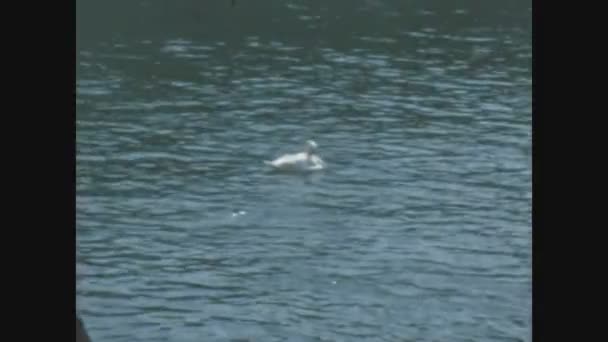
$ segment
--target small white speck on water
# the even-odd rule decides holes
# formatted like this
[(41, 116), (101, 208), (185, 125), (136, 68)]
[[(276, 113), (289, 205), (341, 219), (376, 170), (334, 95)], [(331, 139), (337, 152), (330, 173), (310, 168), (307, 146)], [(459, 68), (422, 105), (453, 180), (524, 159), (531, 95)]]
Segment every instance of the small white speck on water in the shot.
[(237, 212), (233, 212), (232, 214), (232, 218), (233, 217), (244, 215), (246, 214), (246, 211), (241, 210)]

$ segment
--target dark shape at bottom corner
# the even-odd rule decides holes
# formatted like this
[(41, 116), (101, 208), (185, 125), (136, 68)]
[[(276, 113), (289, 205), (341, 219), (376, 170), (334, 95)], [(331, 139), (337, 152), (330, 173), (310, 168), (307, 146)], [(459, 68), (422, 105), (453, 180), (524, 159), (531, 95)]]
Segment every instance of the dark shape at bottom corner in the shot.
[(77, 315), (76, 320), (76, 342), (91, 342), (91, 340), (88, 335), (81, 319)]

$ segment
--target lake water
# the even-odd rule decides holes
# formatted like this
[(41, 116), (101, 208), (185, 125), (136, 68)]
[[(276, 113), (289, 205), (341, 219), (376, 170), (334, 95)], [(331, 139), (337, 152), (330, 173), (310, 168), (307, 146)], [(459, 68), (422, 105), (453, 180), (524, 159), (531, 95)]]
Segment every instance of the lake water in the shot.
[[(94, 341), (531, 341), (531, 6), (530, 2), (470, 1), (235, 1), (178, 1), (83, 1), (77, 4), (77, 220), (77, 309)], [(314, 139), (329, 168), (307, 175), (271, 173), (261, 161), (301, 150), (306, 139)]]

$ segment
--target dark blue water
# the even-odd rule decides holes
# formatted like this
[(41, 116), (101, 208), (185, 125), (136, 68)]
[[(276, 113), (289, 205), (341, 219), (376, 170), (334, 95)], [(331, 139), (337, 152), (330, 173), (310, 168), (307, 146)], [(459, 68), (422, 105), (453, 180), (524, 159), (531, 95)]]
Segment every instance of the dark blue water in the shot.
[[(530, 3), (409, 1), (237, 1), (233, 8), (228, 1), (79, 2), (77, 27), (77, 307), (93, 341), (531, 341), (531, 30)], [(314, 139), (329, 168), (306, 176), (270, 173), (262, 161), (300, 150), (307, 139)]]

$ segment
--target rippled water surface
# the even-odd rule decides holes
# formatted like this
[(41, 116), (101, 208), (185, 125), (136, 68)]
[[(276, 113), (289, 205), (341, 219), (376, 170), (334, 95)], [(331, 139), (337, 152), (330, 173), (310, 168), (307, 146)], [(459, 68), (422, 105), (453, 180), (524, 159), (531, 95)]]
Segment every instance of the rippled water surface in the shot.
[[(410, 1), (238, 1), (189, 2), (86, 2), (78, 4), (77, 49), (77, 308), (94, 342), (105, 341), (531, 341), (531, 26), (530, 3)], [(299, 175), (271, 173), (261, 161), (300, 150), (306, 139), (314, 139), (329, 168), (321, 172)]]

